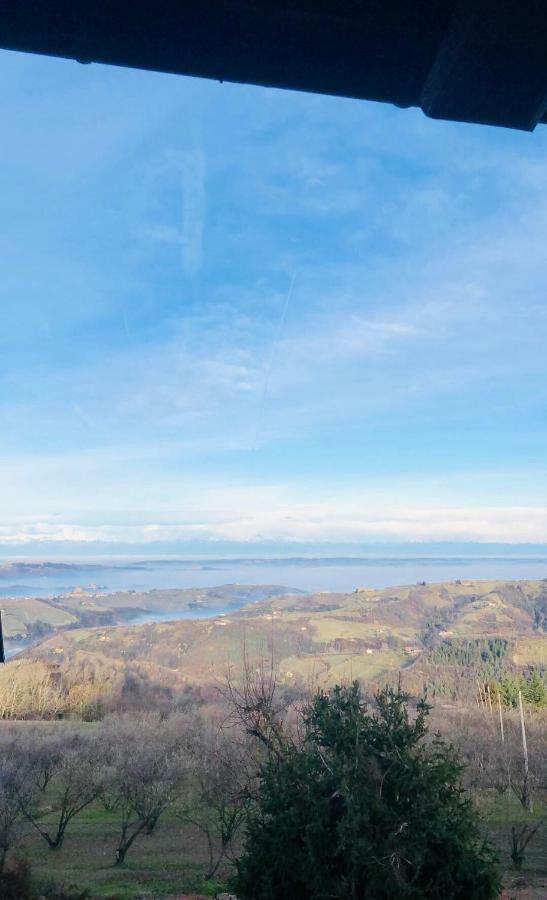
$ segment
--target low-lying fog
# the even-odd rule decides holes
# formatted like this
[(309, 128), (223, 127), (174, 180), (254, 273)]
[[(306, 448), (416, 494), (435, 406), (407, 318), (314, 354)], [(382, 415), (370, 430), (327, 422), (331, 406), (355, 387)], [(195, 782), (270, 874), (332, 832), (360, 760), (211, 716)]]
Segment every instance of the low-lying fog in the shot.
[(213, 587), (224, 583), (255, 584), (285, 584), (306, 591), (351, 591), (358, 586), (385, 587), (424, 581), (435, 582), (459, 579), (539, 579), (547, 577), (547, 557), (484, 557), (434, 558), (373, 557), (367, 558), (329, 559), (325, 558), (195, 560), (147, 560), (140, 562), (114, 562), (106, 558), (99, 563), (52, 563), (42, 567), (24, 561), (5, 569), (0, 563), (0, 596), (51, 596), (68, 592), (78, 586), (99, 588), (103, 591), (132, 590), (144, 591), (157, 588)]

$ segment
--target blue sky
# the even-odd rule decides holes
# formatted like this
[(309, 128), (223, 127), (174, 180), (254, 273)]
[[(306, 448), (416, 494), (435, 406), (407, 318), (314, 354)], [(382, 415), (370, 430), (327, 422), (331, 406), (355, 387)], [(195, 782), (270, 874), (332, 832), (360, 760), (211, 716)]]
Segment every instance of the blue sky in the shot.
[(451, 541), (547, 542), (547, 127), (530, 134), (432, 121), (416, 110), (168, 76), (2, 52), (0, 86), (3, 137), (0, 146), (0, 392), (0, 542), (17, 549), (27, 541), (195, 541), (288, 542)]

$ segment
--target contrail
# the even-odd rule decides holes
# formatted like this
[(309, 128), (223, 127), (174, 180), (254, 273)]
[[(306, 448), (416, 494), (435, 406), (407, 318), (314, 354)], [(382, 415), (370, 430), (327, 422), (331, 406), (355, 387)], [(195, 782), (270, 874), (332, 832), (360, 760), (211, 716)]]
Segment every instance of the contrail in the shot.
[(255, 435), (255, 450), (258, 450), (259, 436), (264, 416), (266, 403), (268, 395), (272, 371), (275, 352), (280, 341), (283, 331), (290, 301), (291, 301), (296, 277), (296, 272), (294, 272), (287, 292), (282, 312), (271, 348), (268, 362), (265, 369), (264, 382), (261, 403), (258, 411), (256, 432)]
[(74, 402), (71, 405), (74, 413), (90, 428), (95, 428), (96, 424), (92, 418), (87, 413), (78, 403)]
[(182, 265), (185, 275), (194, 275), (201, 268), (203, 252), (203, 236), (205, 221), (205, 160), (201, 148), (186, 153), (183, 161), (182, 172), (182, 222), (181, 235)]

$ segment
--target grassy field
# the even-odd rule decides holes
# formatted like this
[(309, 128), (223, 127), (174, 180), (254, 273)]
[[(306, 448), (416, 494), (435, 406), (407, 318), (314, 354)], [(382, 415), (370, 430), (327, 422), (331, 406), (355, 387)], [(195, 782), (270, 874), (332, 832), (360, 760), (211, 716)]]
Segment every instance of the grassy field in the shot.
[[(199, 831), (191, 826), (181, 824), (171, 811), (161, 820), (152, 835), (139, 837), (129, 853), (125, 864), (120, 867), (113, 864), (117, 832), (117, 817), (98, 804), (86, 809), (70, 826), (62, 850), (51, 851), (35, 831), (28, 830), (18, 850), (32, 862), (34, 876), (41, 882), (51, 881), (89, 889), (92, 897), (113, 900), (136, 900), (140, 898), (162, 898), (189, 892), (195, 892), (211, 896), (224, 887), (230, 868), (225, 866), (216, 882), (205, 882), (207, 853), (205, 840)], [(504, 868), (505, 898), (538, 899), (547, 896), (547, 827), (531, 842), (522, 874), (511, 869), (510, 850), (510, 826), (547, 817), (547, 803), (536, 801), (534, 813), (530, 816), (512, 795), (487, 794), (478, 799), (487, 832), (497, 847)]]
[[(520, 900), (543, 900), (547, 895), (547, 797), (535, 801), (533, 814), (527, 813), (514, 795), (509, 793), (503, 796), (493, 792), (480, 797), (478, 803), (489, 836), (497, 849), (504, 873), (504, 896), (509, 900), (514, 897)], [(511, 865), (510, 847), (511, 826), (537, 822), (543, 819), (543, 826), (529, 845), (526, 854), (526, 861), (521, 873), (517, 873)]]
[(4, 637), (9, 638), (19, 635), (25, 637), (31, 627), (41, 623), (56, 628), (64, 627), (75, 624), (78, 620), (77, 616), (67, 610), (57, 607), (53, 604), (38, 598), (12, 598), (2, 597), (0, 600), (3, 616)]
[(119, 828), (116, 814), (105, 811), (102, 805), (97, 804), (86, 809), (69, 826), (63, 847), (59, 850), (50, 850), (34, 829), (27, 830), (19, 848), (20, 854), (31, 862), (33, 875), (39, 884), (55, 883), (89, 890), (92, 897), (113, 900), (135, 900), (139, 898), (154, 898), (190, 892), (213, 896), (224, 886), (222, 882), (229, 872), (226, 865), (221, 872), (218, 880), (206, 882), (207, 849), (205, 839), (198, 829), (181, 823), (172, 812), (168, 811), (158, 824), (153, 834), (140, 836), (131, 849), (123, 866), (115, 866), (114, 854)]
[(547, 633), (539, 633), (536, 635), (523, 637), (518, 639), (512, 657), (516, 665), (533, 665), (543, 667), (547, 666)]

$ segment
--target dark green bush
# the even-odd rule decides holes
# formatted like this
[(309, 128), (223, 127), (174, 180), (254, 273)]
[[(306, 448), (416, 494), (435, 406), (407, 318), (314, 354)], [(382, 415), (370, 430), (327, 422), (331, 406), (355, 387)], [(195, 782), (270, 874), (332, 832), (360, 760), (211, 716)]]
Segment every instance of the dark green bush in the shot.
[(400, 690), (386, 689), (377, 695), (375, 714), (369, 714), (357, 684), (317, 695), (302, 716), (302, 739), (298, 744), (287, 739), (282, 750), (271, 753), (261, 772), (258, 804), (249, 817), (244, 853), (238, 863), (234, 887), (241, 900), (357, 900), (417, 900), (422, 897), (443, 900), (488, 900), (499, 895), (500, 879), (493, 852), (481, 835), (476, 813), (460, 787), (461, 764), (453, 748), (437, 739), (426, 740), (428, 706), (421, 702), (414, 722), (408, 714), (408, 697)]

